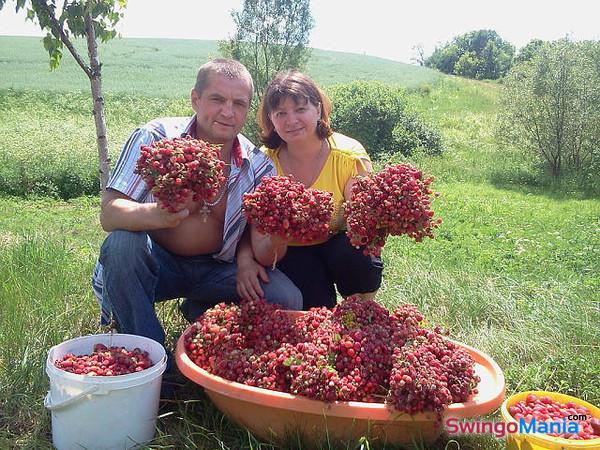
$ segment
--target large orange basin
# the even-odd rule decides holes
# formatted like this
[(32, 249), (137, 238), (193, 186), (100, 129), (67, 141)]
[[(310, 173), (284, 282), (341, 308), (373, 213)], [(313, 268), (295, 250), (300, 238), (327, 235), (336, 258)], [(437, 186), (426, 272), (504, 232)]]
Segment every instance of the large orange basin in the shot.
[[(347, 441), (367, 436), (371, 445), (396, 444), (410, 444), (414, 442), (431, 443), (439, 437), (443, 430), (443, 423), (434, 414), (424, 413), (413, 415), (398, 412), (380, 403), (350, 402), (336, 402), (328, 403), (296, 395), (254, 387), (227, 380), (203, 370), (190, 360), (184, 349), (184, 338), (190, 331), (191, 325), (178, 340), (176, 351), (176, 362), (180, 370), (185, 376), (203, 387), (218, 409), (235, 422), (251, 431), (255, 435), (268, 441), (283, 443), (299, 434), (304, 440), (311, 442), (323, 442), (327, 440)], [(481, 379), (478, 387), (479, 393), (468, 402), (451, 404), (445, 412), (445, 417), (468, 418), (489, 413), (501, 405), (505, 394), (505, 383), (503, 373), (497, 364), (487, 355), (469, 346), (456, 342), (471, 355), (475, 362), (475, 370)]]

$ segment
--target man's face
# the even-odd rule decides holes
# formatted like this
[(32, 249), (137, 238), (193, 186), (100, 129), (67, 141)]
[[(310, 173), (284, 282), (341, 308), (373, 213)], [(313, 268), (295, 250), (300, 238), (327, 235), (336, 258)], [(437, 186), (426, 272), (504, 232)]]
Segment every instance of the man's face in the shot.
[(193, 88), (191, 94), (192, 106), (197, 115), (196, 133), (198, 138), (214, 143), (224, 144), (233, 141), (244, 125), (250, 105), (251, 86), (246, 79), (231, 79), (222, 75), (213, 73), (208, 76), (208, 83), (200, 96)]

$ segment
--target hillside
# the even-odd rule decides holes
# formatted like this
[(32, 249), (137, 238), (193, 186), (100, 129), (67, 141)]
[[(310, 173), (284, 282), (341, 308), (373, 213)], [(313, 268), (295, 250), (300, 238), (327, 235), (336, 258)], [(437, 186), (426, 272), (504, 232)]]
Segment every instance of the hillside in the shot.
[[(218, 56), (217, 41), (122, 38), (98, 46), (103, 66), (103, 82), (106, 92), (135, 94), (166, 97), (187, 96), (198, 66), (209, 58)], [(61, 66), (57, 71), (49, 72), (48, 57), (39, 38), (0, 36), (0, 89), (64, 91), (87, 90), (89, 86), (87, 79), (66, 49)], [(438, 71), (370, 56), (314, 49), (307, 70), (319, 83), (325, 85), (358, 79), (373, 79), (398, 83), (407, 87), (414, 87), (426, 83), (432, 84), (442, 76)], [(87, 54), (81, 40), (77, 47)]]

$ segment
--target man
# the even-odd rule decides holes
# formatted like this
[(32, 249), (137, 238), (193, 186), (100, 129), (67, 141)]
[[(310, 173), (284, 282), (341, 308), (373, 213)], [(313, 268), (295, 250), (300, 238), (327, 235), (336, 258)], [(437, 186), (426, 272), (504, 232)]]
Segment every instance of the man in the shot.
[[(171, 118), (157, 119), (134, 131), (125, 144), (102, 199), (100, 220), (104, 230), (110, 232), (103, 245), (93, 278), (93, 287), (102, 307), (103, 324), (108, 322), (112, 316), (121, 332), (145, 336), (164, 344), (165, 334), (154, 308), (155, 302), (187, 296), (186, 317), (191, 321), (207, 307), (220, 301), (237, 301), (235, 251), (244, 231), (245, 219), (241, 211), (242, 194), (253, 190), (263, 176), (275, 174), (272, 162), (240, 133), (246, 119), (253, 92), (252, 78), (244, 65), (234, 60), (218, 59), (206, 63), (199, 69), (195, 86), (191, 91), (191, 104), (195, 114), (192, 118)], [(222, 145), (219, 157), (226, 163), (225, 180), (213, 202), (187, 202), (184, 208), (174, 214), (160, 207), (139, 175), (133, 174), (142, 143), (147, 145), (164, 138), (187, 136)], [(263, 278), (259, 289), (267, 300), (282, 304), (285, 309), (302, 309), (301, 292), (280, 272), (276, 269)], [(261, 273), (262, 268), (250, 258), (243, 258), (243, 272)]]

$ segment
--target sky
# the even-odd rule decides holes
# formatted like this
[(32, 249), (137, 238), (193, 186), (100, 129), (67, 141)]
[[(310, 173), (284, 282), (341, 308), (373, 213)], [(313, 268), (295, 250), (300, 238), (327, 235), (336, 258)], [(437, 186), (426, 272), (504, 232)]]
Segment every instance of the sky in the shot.
[[(587, 39), (600, 40), (600, 0), (497, 0), (493, 1), (483, 0), (311, 0), (311, 11), (316, 24), (311, 33), (309, 46), (316, 48), (371, 55), (403, 62), (410, 62), (416, 55), (415, 46), (420, 45), (427, 55), (459, 34), (480, 29), (492, 29), (518, 49), (534, 38), (553, 40), (568, 36), (576, 40)], [(129, 0), (124, 17), (117, 28), (123, 37), (149, 37), (217, 40), (226, 38), (234, 32), (234, 24), (229, 12), (242, 9), (243, 0)], [(0, 35), (42, 35), (38, 27), (25, 19), (25, 13), (14, 14), (15, 0), (8, 0), (0, 14)]]

